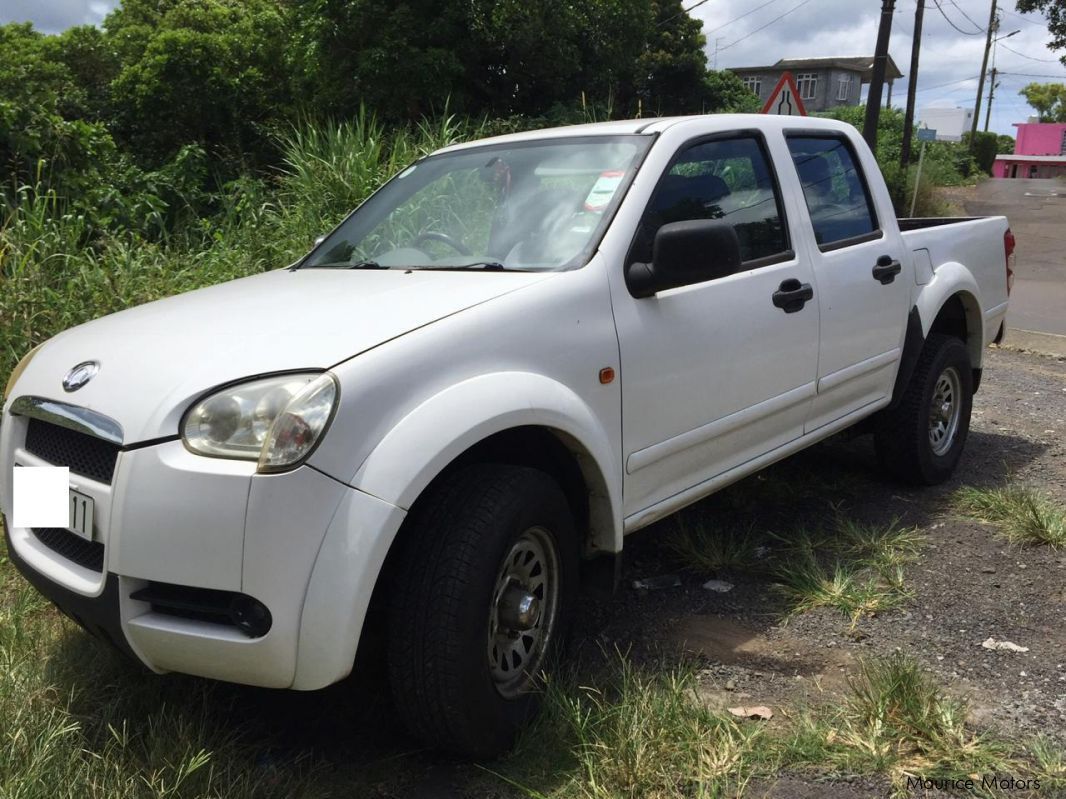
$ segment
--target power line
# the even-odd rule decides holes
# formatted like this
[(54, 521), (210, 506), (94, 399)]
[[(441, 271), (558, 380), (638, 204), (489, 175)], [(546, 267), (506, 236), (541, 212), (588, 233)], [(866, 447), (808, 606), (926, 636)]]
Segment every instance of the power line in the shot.
[(1025, 16), (1006, 9), (1001, 9), (1002, 12), (1010, 15), (1030, 24), (1045, 28), (1046, 28), (1046, 24), (1030, 19)]
[(687, 14), (693, 10), (709, 1), (710, 0), (700, 0), (688, 8), (682, 8), (681, 11), (665, 20), (660, 21), (657, 25), (661, 26), (683, 15)]
[(955, 85), (969, 81), (975, 80), (979, 77), (977, 75), (965, 78), (933, 86), (921, 88), (916, 91), (916, 93), (924, 92)]
[(731, 43), (719, 49), (720, 52), (730, 48), (770, 26), (786, 16), (797, 10), (812, 0), (802, 0), (802, 2), (760, 27), (743, 36)]
[(969, 32), (964, 30), (948, 17), (941, 6), (939, 0), (933, 0), (935, 6), (945, 20), (958, 32), (968, 36), (982, 35), (986, 32), (984, 28), (977, 31)]
[(1035, 74), (1031, 73), (1003, 72), (999, 72), (1000, 75), (1007, 75), (1025, 77), (1030, 77), (1061, 80), (1066, 80), (1066, 74), (1060, 75)]
[(1044, 59), (1032, 57), (1018, 51), (1006, 45), (999, 45), (1010, 52), (1032, 61), (1047, 63), (1060, 63), (1060, 59)]
[(721, 25), (706, 32), (706, 34), (713, 33), (750, 15), (779, 0), (768, 0), (768, 1), (747, 12), (736, 17)]
[(986, 29), (984, 28), (977, 22), (967, 15), (965, 11), (961, 8), (955, 0), (948, 0), (963, 16), (967, 20), (982, 32), (986, 32)]

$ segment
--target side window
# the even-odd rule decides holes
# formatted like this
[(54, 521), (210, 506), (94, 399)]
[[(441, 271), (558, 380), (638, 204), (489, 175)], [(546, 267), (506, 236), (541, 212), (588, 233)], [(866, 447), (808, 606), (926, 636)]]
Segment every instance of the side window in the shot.
[(646, 262), (651, 260), (655, 234), (663, 224), (700, 219), (715, 219), (730, 223), (737, 233), (743, 262), (752, 261), (785, 254), (789, 247), (779, 195), (764, 151), (757, 138), (746, 137), (696, 144), (681, 151), (660, 181), (642, 219), (633, 250), (632, 260)]
[(808, 137), (797, 136), (788, 138), (788, 144), (802, 187), (812, 221), (816, 242), (823, 247), (876, 232), (878, 225), (866, 181), (846, 140), (836, 137)]

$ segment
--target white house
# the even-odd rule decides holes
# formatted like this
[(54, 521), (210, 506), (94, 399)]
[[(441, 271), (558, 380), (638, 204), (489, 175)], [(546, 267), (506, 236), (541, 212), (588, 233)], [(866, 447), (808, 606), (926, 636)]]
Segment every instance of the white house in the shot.
[(937, 140), (957, 142), (961, 140), (964, 133), (972, 129), (973, 109), (960, 107), (947, 104), (938, 104), (934, 103), (918, 110), (918, 126), (931, 128), (937, 131)]

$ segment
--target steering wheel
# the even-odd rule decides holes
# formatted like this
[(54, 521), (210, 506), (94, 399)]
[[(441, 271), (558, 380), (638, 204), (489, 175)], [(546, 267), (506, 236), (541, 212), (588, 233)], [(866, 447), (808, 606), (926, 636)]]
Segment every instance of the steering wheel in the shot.
[(422, 242), (429, 241), (438, 241), (447, 245), (459, 253), (465, 256), (472, 256), (472, 251), (462, 242), (445, 233), (433, 231), (422, 231), (413, 242), (413, 246), (418, 247)]

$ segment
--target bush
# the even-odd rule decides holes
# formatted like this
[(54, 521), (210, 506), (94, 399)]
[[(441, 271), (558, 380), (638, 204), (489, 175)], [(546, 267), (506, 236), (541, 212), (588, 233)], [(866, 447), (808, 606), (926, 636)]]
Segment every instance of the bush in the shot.
[[(992, 132), (977, 132), (973, 142), (972, 151), (979, 169), (988, 175), (992, 175), (992, 166), (999, 151), (999, 136)], [(962, 145), (969, 148), (970, 137), (965, 134)]]

